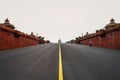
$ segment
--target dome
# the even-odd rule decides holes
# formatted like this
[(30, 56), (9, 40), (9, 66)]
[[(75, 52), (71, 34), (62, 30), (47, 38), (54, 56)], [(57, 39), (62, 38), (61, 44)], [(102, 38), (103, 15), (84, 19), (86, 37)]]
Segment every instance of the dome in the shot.
[(111, 22), (105, 26), (105, 29), (108, 29), (113, 27), (116, 26), (115, 20), (113, 18), (109, 21)]
[(15, 28), (13, 24), (9, 23), (10, 21), (7, 19), (5, 19), (4, 25), (10, 28), (14, 29)]

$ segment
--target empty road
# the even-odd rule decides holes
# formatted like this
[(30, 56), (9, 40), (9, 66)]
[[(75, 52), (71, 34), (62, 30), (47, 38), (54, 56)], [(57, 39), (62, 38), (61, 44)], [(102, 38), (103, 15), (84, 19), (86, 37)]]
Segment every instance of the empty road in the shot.
[[(60, 65), (59, 58), (59, 44), (43, 44), (45, 45), (40, 45), (27, 47), (9, 50), (4, 51), (0, 51), (0, 80), (59, 80), (59, 63)], [(66, 44), (61, 44), (61, 54), (62, 64), (63, 76), (63, 80), (120, 80), (120, 51), (93, 47), (81, 45), (73, 44), (68, 44), (64, 43)]]

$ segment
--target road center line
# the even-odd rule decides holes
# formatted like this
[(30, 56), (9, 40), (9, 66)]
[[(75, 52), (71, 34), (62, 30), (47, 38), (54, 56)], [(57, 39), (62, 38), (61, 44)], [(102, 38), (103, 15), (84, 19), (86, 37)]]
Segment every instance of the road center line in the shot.
[(59, 42), (59, 80), (63, 80), (63, 72), (62, 65), (62, 61), (61, 50), (61, 46)]

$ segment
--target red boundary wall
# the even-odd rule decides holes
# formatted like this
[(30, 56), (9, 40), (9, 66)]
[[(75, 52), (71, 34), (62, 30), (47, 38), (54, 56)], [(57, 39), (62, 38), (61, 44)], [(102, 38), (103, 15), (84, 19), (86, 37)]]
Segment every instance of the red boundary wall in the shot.
[(40, 39), (37, 37), (26, 34), (17, 30), (15, 30), (6, 26), (3, 24), (1, 25), (0, 23), (0, 50), (4, 50), (9, 49), (17, 48), (29, 46), (36, 45), (40, 43)]
[(106, 29), (102, 29), (98, 31), (96, 31), (96, 33), (86, 35), (82, 37), (76, 38), (75, 43), (79, 44), (90, 45), (90, 41), (92, 44), (92, 46), (100, 47), (104, 48), (108, 48), (113, 49), (120, 50), (120, 24), (117, 24), (115, 25), (110, 28)]

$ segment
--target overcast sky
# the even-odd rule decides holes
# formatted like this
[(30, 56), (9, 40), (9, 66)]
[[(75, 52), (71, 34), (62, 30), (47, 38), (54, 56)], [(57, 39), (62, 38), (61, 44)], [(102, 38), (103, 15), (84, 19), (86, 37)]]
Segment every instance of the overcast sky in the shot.
[(0, 23), (4, 22), (4, 21), (7, 17), (13, 25), (14, 24), (17, 30), (19, 30), (29, 34), (32, 32), (39, 34), (40, 36), (44, 36), (46, 40), (47, 39), (53, 42), (57, 42), (59, 38), (63, 41), (63, 42), (68, 41), (82, 35), (82, 33), (85, 34), (86, 32), (93, 33), (98, 29), (104, 28), (103, 27), (107, 24), (108, 24), (110, 19), (113, 18), (119, 23), (120, 21), (120, 0), (0, 0)]

